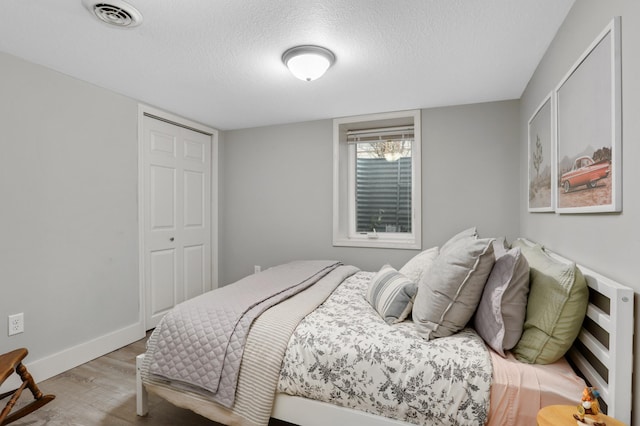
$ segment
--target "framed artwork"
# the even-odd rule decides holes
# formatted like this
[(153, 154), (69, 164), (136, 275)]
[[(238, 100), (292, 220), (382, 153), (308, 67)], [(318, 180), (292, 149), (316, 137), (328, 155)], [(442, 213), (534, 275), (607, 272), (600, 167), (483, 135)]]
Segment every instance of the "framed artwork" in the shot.
[(555, 185), (557, 205), (555, 210), (560, 213), (621, 212), (621, 64), (620, 41), (620, 18), (616, 17), (581, 56), (555, 90), (556, 100), (557, 179)]
[(537, 108), (528, 123), (528, 212), (547, 212), (554, 211), (555, 192), (553, 183), (555, 174), (555, 137), (553, 113), (552, 93), (549, 93)]

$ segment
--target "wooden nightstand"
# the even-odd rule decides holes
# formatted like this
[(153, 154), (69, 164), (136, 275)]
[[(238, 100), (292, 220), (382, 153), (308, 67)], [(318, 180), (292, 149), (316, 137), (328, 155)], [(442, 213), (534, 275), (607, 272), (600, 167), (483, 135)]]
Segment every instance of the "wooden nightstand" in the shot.
[[(576, 406), (558, 405), (548, 406), (540, 410), (537, 415), (537, 422), (538, 426), (576, 426), (577, 422), (572, 415), (577, 413)], [(602, 415), (603, 420), (607, 426), (626, 426), (625, 424), (611, 417), (604, 415)]]

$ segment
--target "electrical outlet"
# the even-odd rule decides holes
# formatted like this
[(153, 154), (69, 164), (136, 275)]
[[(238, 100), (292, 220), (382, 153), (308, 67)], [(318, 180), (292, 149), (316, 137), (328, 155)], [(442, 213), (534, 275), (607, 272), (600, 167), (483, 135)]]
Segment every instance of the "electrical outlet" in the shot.
[(10, 336), (24, 332), (24, 314), (22, 313), (12, 315), (8, 316), (8, 335)]
[(259, 265), (254, 265), (254, 273), (256, 273), (256, 274), (260, 272), (261, 272), (261, 266)]

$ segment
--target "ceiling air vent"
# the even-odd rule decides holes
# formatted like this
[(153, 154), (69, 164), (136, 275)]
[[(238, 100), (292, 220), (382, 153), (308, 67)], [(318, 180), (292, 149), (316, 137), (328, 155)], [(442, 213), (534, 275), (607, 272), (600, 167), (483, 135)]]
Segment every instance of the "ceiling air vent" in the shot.
[(85, 7), (100, 20), (110, 25), (122, 28), (131, 28), (140, 25), (142, 22), (142, 16), (138, 10), (124, 1), (118, 0), (101, 1), (97, 0), (82, 0)]

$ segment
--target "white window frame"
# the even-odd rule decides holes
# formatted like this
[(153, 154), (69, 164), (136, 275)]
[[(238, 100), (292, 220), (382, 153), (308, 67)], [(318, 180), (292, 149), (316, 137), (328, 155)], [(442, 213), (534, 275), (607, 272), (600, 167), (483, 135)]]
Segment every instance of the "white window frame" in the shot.
[[(422, 249), (421, 182), (421, 110), (412, 110), (338, 118), (333, 121), (333, 246), (406, 249)], [(412, 162), (412, 174), (411, 233), (388, 233), (384, 232), (376, 233), (356, 233), (356, 200), (355, 191), (356, 145), (347, 143), (347, 130), (377, 128), (404, 125), (414, 125), (414, 141), (411, 148)]]

